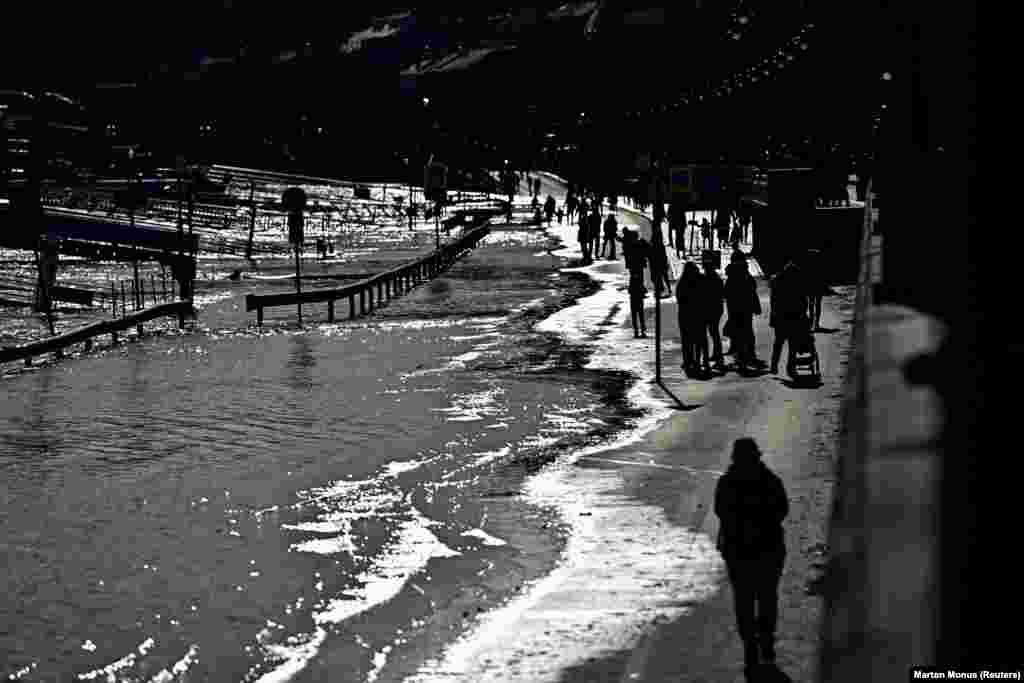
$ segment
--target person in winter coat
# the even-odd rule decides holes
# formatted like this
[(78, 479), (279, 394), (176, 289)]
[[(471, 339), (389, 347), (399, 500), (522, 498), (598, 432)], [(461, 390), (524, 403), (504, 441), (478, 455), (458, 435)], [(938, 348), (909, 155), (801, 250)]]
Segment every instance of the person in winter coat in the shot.
[(629, 274), (628, 291), (630, 303), (631, 319), (635, 338), (646, 338), (646, 331), (644, 313), (644, 301), (647, 292), (644, 282), (644, 270), (647, 264), (648, 254), (648, 246), (645, 240), (639, 239), (636, 231), (624, 229), (622, 241), (623, 245), (623, 254), (627, 270)]
[(793, 345), (798, 336), (810, 333), (810, 322), (807, 316), (809, 306), (805, 280), (801, 271), (794, 261), (790, 261), (773, 279), (771, 285), (771, 300), (770, 325), (774, 331), (774, 337), (771, 362), (771, 372), (776, 375), (783, 345), (787, 344), (787, 372), (793, 376)]
[(556, 210), (556, 200), (549, 194), (544, 204), (544, 210), (548, 226), (550, 226)]
[(589, 217), (584, 207), (580, 205), (579, 212), (577, 237), (581, 250), (583, 263), (588, 265), (591, 261), (590, 244)]
[(707, 304), (704, 298), (706, 291), (700, 271), (694, 261), (685, 262), (682, 273), (676, 285), (676, 292), (678, 323), (682, 345), (683, 362), (682, 367), (688, 376), (693, 376), (702, 370), (710, 373), (707, 336)]
[(805, 287), (808, 300), (808, 316), (812, 331), (820, 331), (821, 310), (823, 297), (829, 290), (828, 283), (823, 264), (820, 249), (809, 249), (804, 256), (803, 275), (806, 284)]
[(713, 264), (709, 261), (705, 261), (703, 265), (704, 272), (702, 282), (704, 289), (705, 320), (706, 330), (712, 342), (712, 359), (719, 370), (724, 367), (724, 359), (720, 329), (721, 322), (724, 312), (724, 284)]
[(609, 247), (611, 251), (609, 258), (616, 261), (616, 244), (618, 228), (616, 219), (613, 212), (609, 211), (603, 225), (603, 240), (601, 250), (601, 257), (604, 258)]
[(600, 258), (599, 252), (601, 243), (601, 227), (602, 221), (598, 205), (595, 205), (590, 213), (588, 226), (591, 248), (591, 252), (594, 259)]
[(731, 340), (731, 352), (734, 354), (738, 368), (753, 367), (759, 364), (755, 349), (755, 340), (752, 320), (754, 315), (759, 315), (762, 311), (755, 281), (749, 272), (745, 257), (741, 257), (732, 261), (726, 269), (727, 280), (725, 286), (725, 296), (728, 313), (727, 334)]
[(778, 612), (778, 588), (784, 565), (786, 552), (782, 523), (789, 511), (788, 499), (782, 480), (762, 463), (760, 449), (752, 438), (740, 438), (734, 442), (730, 467), (717, 483), (714, 500), (714, 511), (720, 522), (718, 547), (723, 556), (732, 588), (738, 629), (744, 648), (745, 673), (748, 681), (762, 662), (771, 665), (775, 659), (775, 636)]
[(652, 229), (652, 247), (650, 259), (651, 267), (651, 277), (655, 284), (655, 291), (661, 291), (663, 298), (669, 296), (672, 289), (672, 283), (668, 259), (662, 239), (655, 239), (655, 232), (660, 233), (660, 227), (656, 222)]

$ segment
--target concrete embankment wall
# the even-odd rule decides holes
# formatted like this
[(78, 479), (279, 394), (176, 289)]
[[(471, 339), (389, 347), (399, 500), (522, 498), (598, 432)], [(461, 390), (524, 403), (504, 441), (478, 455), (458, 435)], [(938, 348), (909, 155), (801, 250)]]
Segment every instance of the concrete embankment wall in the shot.
[(909, 383), (904, 370), (909, 360), (937, 349), (946, 331), (937, 320), (905, 306), (878, 304), (874, 295), (881, 276), (881, 236), (874, 228), (875, 220), (869, 200), (863, 223), (854, 325), (844, 401), (836, 487), (829, 533), (829, 560), (825, 591), (826, 607), (819, 679), (826, 682), (904, 680), (910, 668), (935, 662), (939, 603), (939, 490), (941, 478), (939, 447), (943, 410), (938, 396), (932, 388)]

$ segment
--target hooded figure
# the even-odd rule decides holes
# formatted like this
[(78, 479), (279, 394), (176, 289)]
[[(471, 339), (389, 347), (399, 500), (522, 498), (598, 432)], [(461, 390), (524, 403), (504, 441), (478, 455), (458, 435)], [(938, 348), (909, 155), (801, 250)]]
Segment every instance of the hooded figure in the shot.
[(758, 446), (752, 438), (742, 438), (735, 441), (732, 453), (732, 464), (716, 485), (714, 510), (720, 521), (718, 546), (725, 560), (733, 591), (738, 630), (744, 646), (745, 671), (749, 680), (752, 669), (760, 662), (775, 662), (775, 634), (778, 610), (778, 589), (786, 554), (782, 523), (789, 511), (788, 499), (781, 479), (763, 464)]

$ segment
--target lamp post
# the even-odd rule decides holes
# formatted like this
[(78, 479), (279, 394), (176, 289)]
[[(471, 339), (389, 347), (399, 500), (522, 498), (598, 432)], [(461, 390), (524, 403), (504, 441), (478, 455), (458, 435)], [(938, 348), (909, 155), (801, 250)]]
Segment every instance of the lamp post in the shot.
[(651, 274), (654, 280), (654, 288), (656, 304), (655, 309), (655, 382), (660, 384), (662, 380), (661, 371), (661, 305), (662, 285), (664, 274), (662, 270), (665, 258), (661, 227), (664, 211), (664, 198), (662, 178), (662, 164), (657, 154), (652, 154), (652, 160), (651, 167), (654, 180), (654, 200), (652, 230), (652, 248), (657, 255), (657, 273), (652, 262)]

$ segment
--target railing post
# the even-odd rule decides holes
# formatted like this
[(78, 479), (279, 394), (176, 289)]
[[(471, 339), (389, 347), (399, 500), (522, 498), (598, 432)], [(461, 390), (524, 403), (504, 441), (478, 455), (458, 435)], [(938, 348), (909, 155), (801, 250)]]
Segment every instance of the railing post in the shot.
[(359, 295), (360, 297), (360, 314), (366, 314), (365, 289), (360, 289)]
[(331, 298), (328, 302), (328, 322), (333, 323), (335, 319), (335, 300)]
[(112, 317), (116, 318), (117, 314), (117, 302), (116, 287), (112, 279), (111, 284)]
[(257, 309), (257, 323), (258, 327), (262, 327), (263, 323), (263, 306), (258, 304)]
[(351, 293), (349, 297), (350, 311), (350, 319), (354, 319), (356, 317), (355, 300), (355, 295)]
[(122, 306), (121, 308), (122, 318), (124, 318), (126, 313), (126, 295), (125, 284), (123, 280), (120, 281), (121, 291), (121, 300)]

